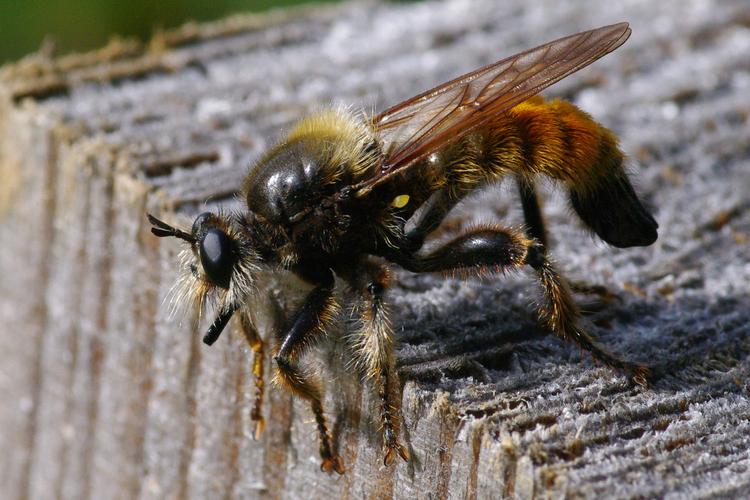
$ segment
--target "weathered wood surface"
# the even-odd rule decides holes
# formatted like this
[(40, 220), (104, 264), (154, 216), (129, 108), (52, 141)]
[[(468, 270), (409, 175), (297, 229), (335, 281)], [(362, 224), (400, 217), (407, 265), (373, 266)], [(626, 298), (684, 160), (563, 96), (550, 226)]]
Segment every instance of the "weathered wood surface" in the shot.
[[(359, 4), (229, 20), (160, 34), (148, 48), (120, 40), (95, 53), (57, 58), (35, 55), (0, 70), (0, 288), (0, 497), (5, 498), (246, 498), (377, 497), (418, 498), (736, 496), (750, 494), (750, 410), (748, 381), (750, 344), (750, 150), (750, 10), (745, 1), (582, 2), (456, 1), (402, 5)], [(405, 436), (415, 460), (383, 468), (371, 393), (339, 367), (330, 381), (327, 406), (348, 471), (342, 478), (319, 473), (314, 428), (308, 408), (273, 390), (266, 408), (269, 426), (261, 442), (251, 440), (249, 351), (235, 331), (207, 349), (189, 319), (171, 319), (163, 302), (176, 275), (176, 243), (150, 237), (144, 213), (148, 209), (180, 221), (204, 207), (229, 204), (248, 166), (290, 123), (312, 108), (338, 101), (378, 109), (466, 70), (558, 36), (621, 20), (631, 21), (634, 36), (614, 54), (558, 84), (548, 94), (569, 97), (621, 135), (640, 189), (661, 223), (660, 241), (648, 249), (615, 250), (594, 242), (574, 223), (561, 197), (551, 194), (546, 205), (557, 260), (570, 277), (605, 284), (621, 298), (590, 318), (589, 326), (611, 349), (653, 365), (658, 376), (650, 390), (634, 389), (623, 377), (598, 367), (534, 326), (533, 288), (527, 275), (468, 282), (402, 273), (390, 297), (399, 331)], [(511, 189), (499, 188), (460, 209), (454, 226), (482, 219), (520, 223), (519, 203)], [(342, 365), (334, 345), (329, 364)]]

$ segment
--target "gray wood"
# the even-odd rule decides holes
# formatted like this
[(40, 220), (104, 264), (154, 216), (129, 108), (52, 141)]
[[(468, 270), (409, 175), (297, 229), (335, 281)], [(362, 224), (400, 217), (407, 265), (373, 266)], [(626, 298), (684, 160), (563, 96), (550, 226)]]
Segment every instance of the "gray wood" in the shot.
[[(747, 378), (750, 347), (750, 169), (747, 140), (750, 135), (750, 35), (746, 2), (663, 1), (658, 4), (639, 3), (454, 1), (399, 4), (366, 3), (243, 16), (158, 34), (148, 46), (120, 40), (92, 53), (55, 57), (40, 52), (0, 69), (0, 392), (0, 491), (3, 498), (282, 498), (715, 497), (750, 495), (750, 409)], [(300, 116), (323, 105), (346, 103), (368, 110), (381, 108), (472, 68), (562, 35), (622, 20), (630, 20), (634, 36), (616, 52), (550, 89), (548, 95), (569, 97), (621, 136), (639, 191), (654, 209), (661, 228), (658, 243), (646, 249), (616, 250), (592, 241), (574, 220), (561, 195), (544, 186), (554, 256), (569, 277), (606, 285), (620, 299), (588, 317), (588, 327), (610, 349), (652, 365), (658, 378), (649, 390), (632, 387), (623, 376), (595, 365), (535, 325), (535, 288), (526, 273), (477, 281), (398, 273), (390, 298), (398, 331), (406, 439), (414, 459), (383, 468), (374, 396), (346, 366), (346, 352), (336, 331), (317, 357), (328, 372), (327, 411), (348, 470), (341, 478), (320, 473), (312, 414), (306, 406), (271, 388), (265, 409), (269, 425), (261, 441), (252, 441), (250, 353), (240, 334), (232, 328), (210, 349), (199, 342), (207, 317), (196, 327), (191, 316), (170, 317), (166, 299), (177, 274), (178, 243), (150, 236), (145, 211), (186, 225), (199, 210), (238, 205), (233, 197), (250, 163)], [(515, 191), (503, 185), (467, 201), (448, 222), (455, 228), (485, 221), (522, 222)]]

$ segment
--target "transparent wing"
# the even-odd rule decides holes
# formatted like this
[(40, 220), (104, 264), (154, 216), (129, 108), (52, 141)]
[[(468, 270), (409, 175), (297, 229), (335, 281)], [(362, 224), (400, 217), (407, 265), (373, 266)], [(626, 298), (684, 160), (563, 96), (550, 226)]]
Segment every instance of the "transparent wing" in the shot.
[(382, 181), (459, 138), (470, 131), (536, 94), (545, 88), (591, 63), (622, 45), (632, 33), (627, 23), (620, 23), (568, 36), (512, 56), (464, 75), (394, 106), (373, 118), (372, 123), (383, 142), (386, 159), (382, 171), (359, 186), (367, 191)]

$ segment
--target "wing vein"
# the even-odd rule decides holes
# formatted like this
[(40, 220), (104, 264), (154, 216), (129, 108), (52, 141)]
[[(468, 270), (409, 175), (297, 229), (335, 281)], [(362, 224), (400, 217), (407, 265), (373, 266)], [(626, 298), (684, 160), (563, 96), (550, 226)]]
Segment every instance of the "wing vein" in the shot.
[(501, 60), (461, 76), (394, 106), (373, 118), (371, 125), (379, 137), (386, 155), (381, 171), (354, 187), (367, 191), (434, 152), (459, 139), (476, 128), (507, 111), (563, 78), (579, 70), (622, 45), (631, 34), (627, 23), (619, 23), (565, 37)]

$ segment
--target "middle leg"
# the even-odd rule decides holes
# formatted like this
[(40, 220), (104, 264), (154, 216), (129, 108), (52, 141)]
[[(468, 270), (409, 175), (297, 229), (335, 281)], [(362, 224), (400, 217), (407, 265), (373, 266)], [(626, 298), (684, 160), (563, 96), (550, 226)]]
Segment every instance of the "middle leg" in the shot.
[(357, 311), (359, 315), (360, 325), (353, 335), (355, 353), (365, 372), (376, 386), (381, 406), (381, 417), (384, 451), (384, 464), (387, 466), (392, 464), (398, 454), (404, 461), (409, 461), (409, 453), (406, 447), (399, 442), (400, 421), (400, 385), (395, 365), (393, 333), (383, 299), (384, 293), (390, 282), (388, 268), (369, 262), (364, 262), (352, 272), (346, 274), (347, 280), (359, 298)]

